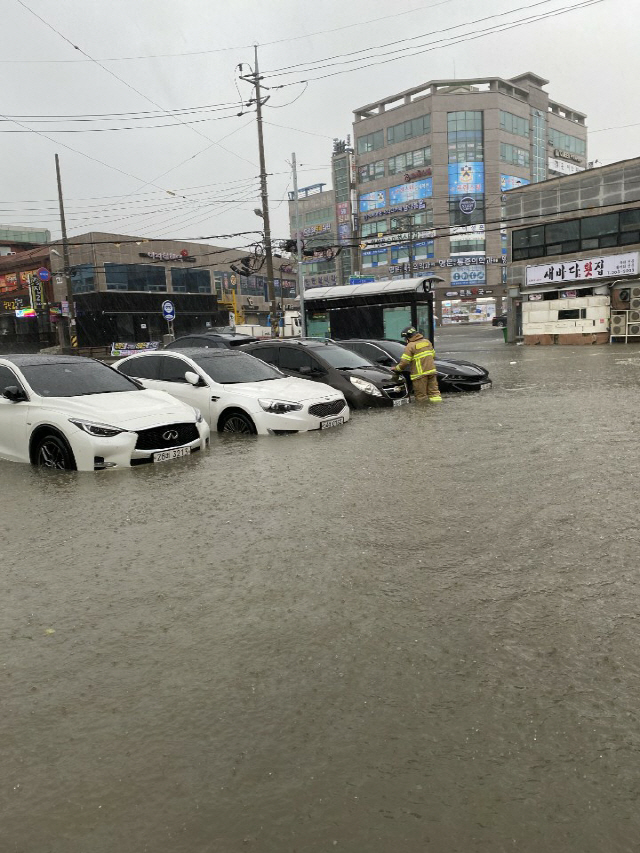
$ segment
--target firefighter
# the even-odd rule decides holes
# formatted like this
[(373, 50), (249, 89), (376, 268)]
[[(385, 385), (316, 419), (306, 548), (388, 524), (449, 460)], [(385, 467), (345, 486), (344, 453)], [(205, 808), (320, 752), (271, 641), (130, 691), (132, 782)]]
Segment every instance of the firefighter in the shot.
[(412, 326), (404, 328), (401, 334), (407, 345), (399, 363), (392, 369), (399, 374), (409, 367), (416, 402), (422, 403), (427, 401), (435, 403), (442, 400), (438, 386), (434, 359), (435, 353), (432, 343), (426, 339)]

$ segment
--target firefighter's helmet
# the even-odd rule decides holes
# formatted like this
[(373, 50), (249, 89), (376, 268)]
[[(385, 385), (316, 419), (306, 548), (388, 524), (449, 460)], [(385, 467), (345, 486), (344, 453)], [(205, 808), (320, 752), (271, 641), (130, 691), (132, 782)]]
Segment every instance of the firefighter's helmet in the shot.
[(401, 333), (401, 337), (407, 341), (414, 335), (417, 334), (417, 330), (414, 326), (409, 326), (404, 328)]

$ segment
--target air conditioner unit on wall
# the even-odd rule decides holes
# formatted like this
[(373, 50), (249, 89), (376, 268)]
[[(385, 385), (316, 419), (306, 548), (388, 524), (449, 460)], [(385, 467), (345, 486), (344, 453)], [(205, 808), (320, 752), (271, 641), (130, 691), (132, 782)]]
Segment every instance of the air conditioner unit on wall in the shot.
[(631, 296), (629, 304), (630, 309), (639, 310), (640, 308), (640, 297), (635, 297)]
[(626, 332), (626, 326), (627, 326), (625, 314), (612, 314), (611, 319), (611, 335), (624, 335)]
[(635, 298), (640, 298), (640, 286), (634, 286), (630, 288), (630, 296), (632, 299)]
[(640, 310), (630, 310), (628, 314), (628, 323), (636, 323), (640, 322)]
[(627, 334), (631, 336), (640, 336), (640, 324), (629, 324), (627, 327)]

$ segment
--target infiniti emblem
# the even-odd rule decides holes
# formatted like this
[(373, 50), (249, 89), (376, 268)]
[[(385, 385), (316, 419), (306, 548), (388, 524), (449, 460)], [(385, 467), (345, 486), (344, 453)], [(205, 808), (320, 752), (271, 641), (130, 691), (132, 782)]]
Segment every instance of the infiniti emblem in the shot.
[(174, 440), (178, 438), (178, 432), (175, 430), (167, 430), (162, 435), (163, 439), (167, 441)]

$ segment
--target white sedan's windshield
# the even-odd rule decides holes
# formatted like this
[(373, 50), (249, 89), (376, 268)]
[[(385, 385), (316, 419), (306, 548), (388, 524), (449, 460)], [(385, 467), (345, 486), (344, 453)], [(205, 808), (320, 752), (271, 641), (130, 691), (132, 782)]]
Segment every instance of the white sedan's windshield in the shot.
[(222, 384), (233, 384), (264, 381), (283, 378), (283, 374), (275, 368), (248, 354), (230, 350), (226, 352), (219, 352), (194, 356), (192, 360), (216, 382)]

